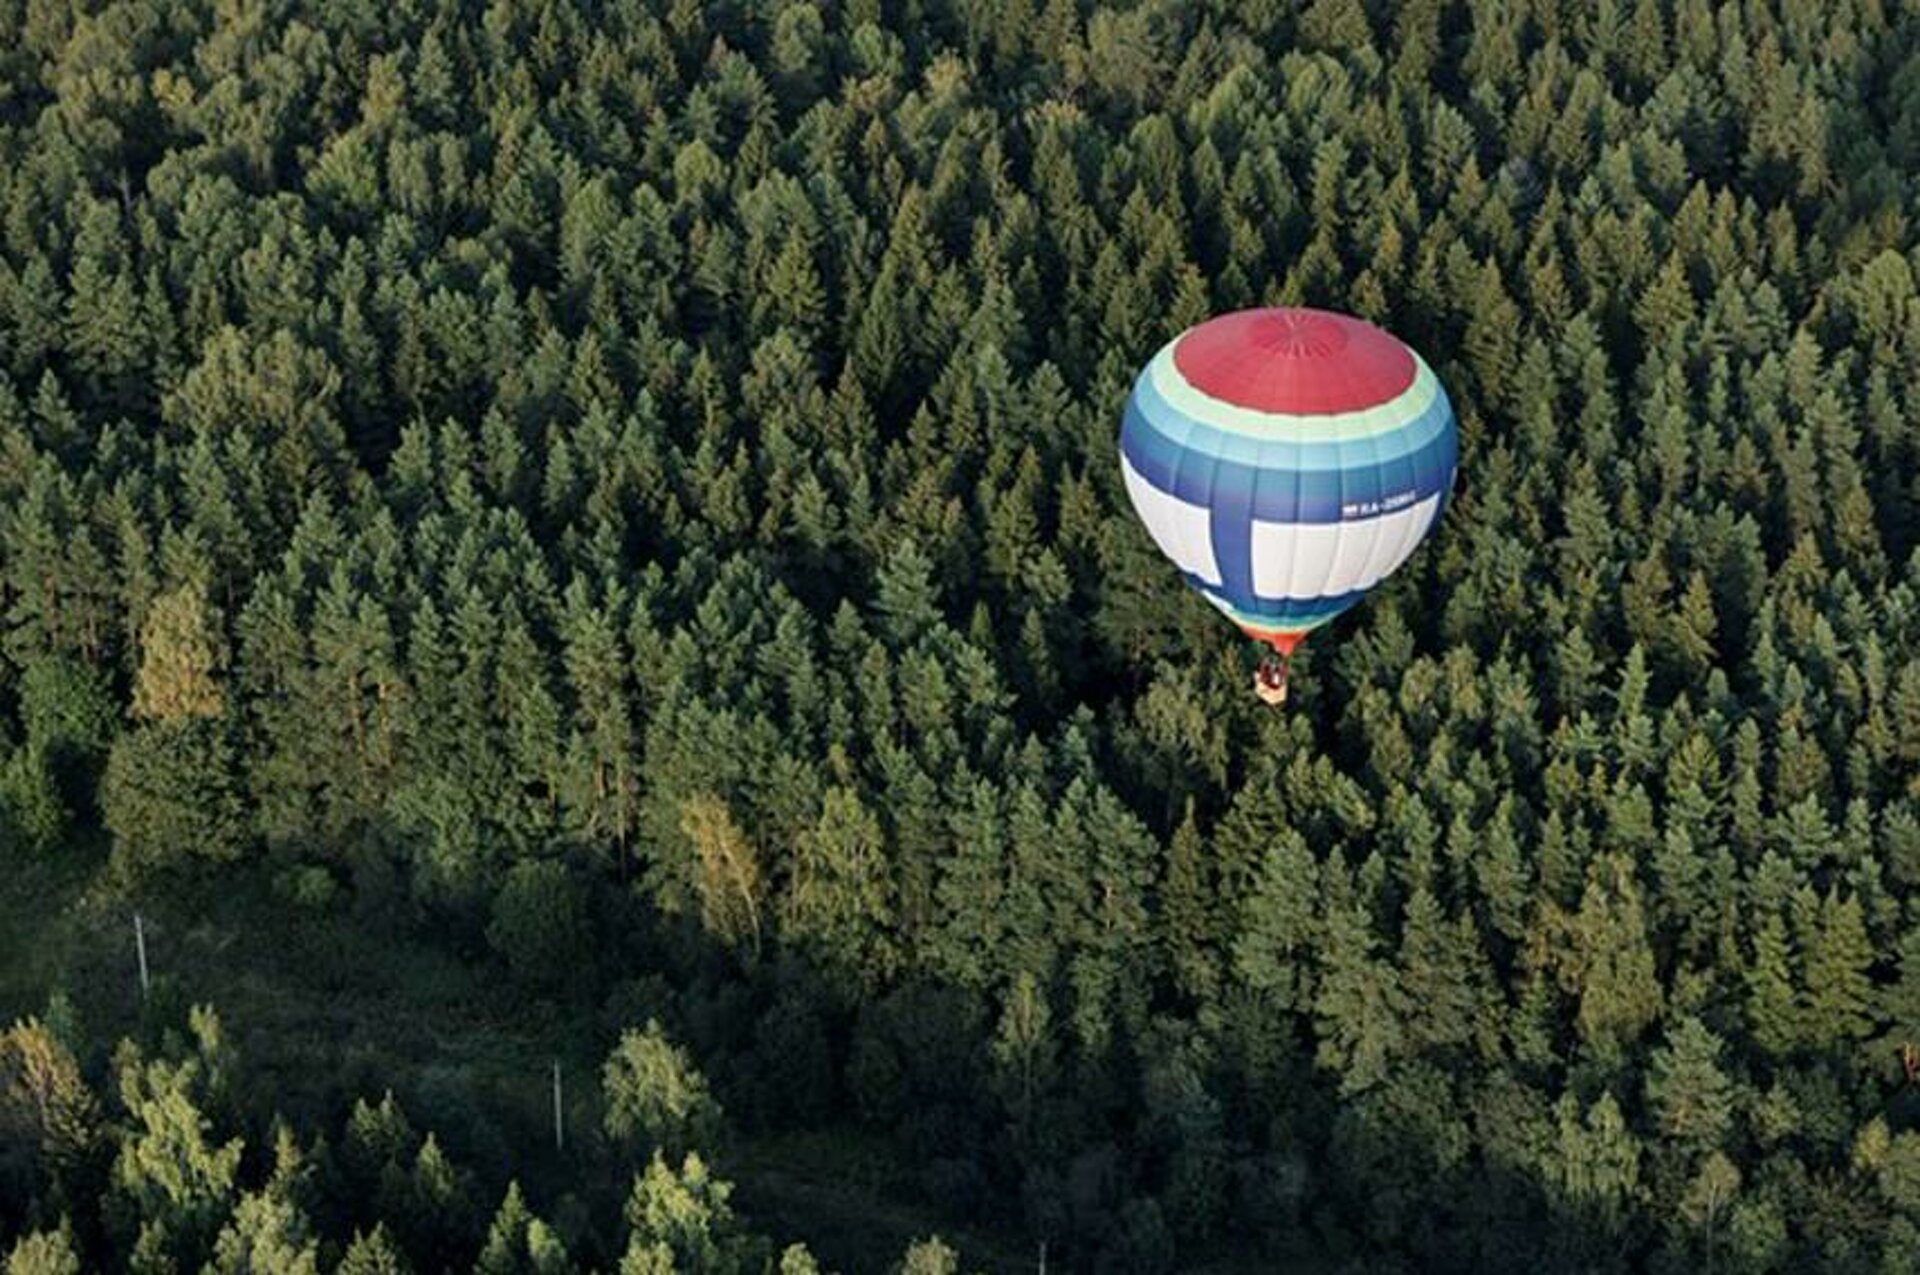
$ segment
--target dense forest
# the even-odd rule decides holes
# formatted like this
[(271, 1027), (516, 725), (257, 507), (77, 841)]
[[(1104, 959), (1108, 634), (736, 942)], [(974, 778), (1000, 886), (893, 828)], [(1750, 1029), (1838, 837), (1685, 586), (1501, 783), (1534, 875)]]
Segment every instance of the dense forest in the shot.
[[(1920, 1266), (1920, 8), (1908, 0), (329, 0), (0, 0), (0, 1260), (8, 1272), (624, 1271), (1913, 1270)], [(1162, 342), (1213, 312), (1296, 302), (1352, 311), (1404, 335), (1446, 382), (1461, 421), (1460, 481), (1444, 524), (1387, 587), (1302, 648), (1285, 713), (1248, 696), (1253, 650), (1157, 556), (1122, 492), (1115, 440), (1131, 376)]]

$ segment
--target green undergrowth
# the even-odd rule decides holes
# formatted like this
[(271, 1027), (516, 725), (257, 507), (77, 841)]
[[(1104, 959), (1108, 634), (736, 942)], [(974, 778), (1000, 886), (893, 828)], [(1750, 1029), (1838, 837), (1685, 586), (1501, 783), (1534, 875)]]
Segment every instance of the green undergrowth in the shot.
[[(265, 867), (224, 870), (217, 885), (186, 880), (131, 888), (108, 869), (103, 847), (87, 840), (9, 866), (0, 876), (0, 1024), (46, 1011), (58, 999), (96, 1049), (91, 1061), (103, 1085), (108, 1043), (173, 1019), (189, 1004), (211, 1004), (239, 1056), (248, 1111), (285, 1117), (297, 1128), (335, 1130), (355, 1099), (393, 1091), (422, 1129), (431, 1129), (475, 1178), (489, 1206), (512, 1177), (537, 1201), (570, 1197), (617, 1207), (624, 1190), (598, 1141), (598, 1071), (609, 1031), (596, 1005), (534, 1002), (511, 993), (498, 962), (483, 952), (457, 952), (389, 918), (369, 919), (344, 906), (301, 906)], [(828, 1266), (849, 1271), (883, 1268), (914, 1240), (938, 1232), (966, 1254), (968, 1269), (1011, 1269), (1033, 1260), (1011, 1239), (966, 1230), (890, 1189), (907, 1175), (885, 1138), (850, 1128), (729, 1138), (718, 1167), (735, 1185), (734, 1203), (757, 1229), (784, 1244), (802, 1240)], [(569, 1148), (558, 1152), (552, 1143), (551, 1067), (561, 1065)], [(147, 998), (140, 993), (134, 919), (137, 912), (145, 930), (151, 982)]]

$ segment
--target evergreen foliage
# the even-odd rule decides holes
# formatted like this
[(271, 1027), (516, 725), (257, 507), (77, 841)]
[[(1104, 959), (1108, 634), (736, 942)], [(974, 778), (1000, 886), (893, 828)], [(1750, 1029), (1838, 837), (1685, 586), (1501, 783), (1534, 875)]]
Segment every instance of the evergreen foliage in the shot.
[[(1061, 1269), (1914, 1269), (1920, 1254), (1920, 664), (1920, 10), (1864, 0), (1314, 0), (801, 0), (454, 4), (0, 0), (0, 1016), (0, 1251), (8, 1270), (947, 1270), (1048, 1260)], [(1157, 556), (1129, 508), (1113, 453), (1130, 377), (1162, 342), (1209, 312), (1282, 301), (1360, 312), (1424, 352), (1459, 410), (1463, 469), (1446, 521), (1405, 570), (1301, 651), (1285, 716), (1248, 701), (1244, 644)], [(124, 917), (138, 907), (204, 963), (133, 993)], [(809, 1208), (830, 1187), (859, 1195), (864, 1241)], [(821, 1142), (805, 1184), (770, 1163)], [(88, 941), (35, 945), (50, 911)], [(570, 1079), (553, 1150), (555, 1059)]]

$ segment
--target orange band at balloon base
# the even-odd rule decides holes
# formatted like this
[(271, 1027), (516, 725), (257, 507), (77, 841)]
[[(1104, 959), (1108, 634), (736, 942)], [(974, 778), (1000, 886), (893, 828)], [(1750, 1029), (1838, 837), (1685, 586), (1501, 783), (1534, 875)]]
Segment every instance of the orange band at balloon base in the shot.
[(1305, 639), (1306, 633), (1295, 631), (1262, 630), (1251, 626), (1242, 625), (1243, 632), (1255, 640), (1269, 644), (1285, 658), (1290, 658), (1299, 643)]

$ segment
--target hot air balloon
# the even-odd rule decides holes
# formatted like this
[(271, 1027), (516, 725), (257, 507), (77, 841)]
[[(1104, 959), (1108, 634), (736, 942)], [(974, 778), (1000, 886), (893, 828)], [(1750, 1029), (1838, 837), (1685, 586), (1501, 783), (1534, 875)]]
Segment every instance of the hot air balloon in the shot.
[(1166, 345), (1139, 374), (1126, 405), (1120, 447), (1126, 490), (1151, 538), (1190, 584), (1249, 635), (1275, 648), (1256, 676), (1255, 689), (1268, 704), (1285, 701), (1287, 661), (1303, 637), (1351, 607), (1408, 558), (1441, 516), (1450, 495), (1458, 458), (1457, 424), (1447, 395), (1427, 363), (1395, 336), (1352, 316), (1307, 308), (1264, 308), (1221, 315), (1189, 329)]

